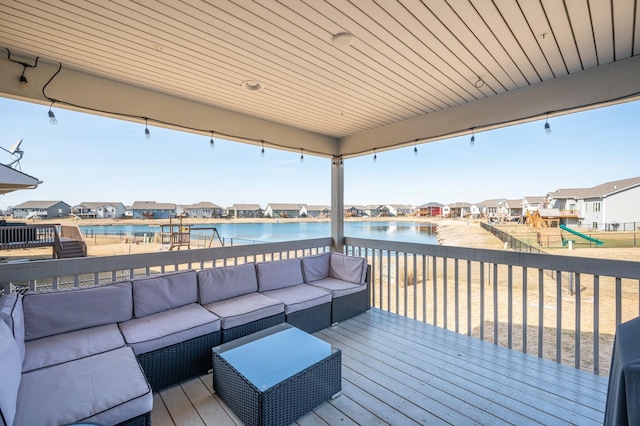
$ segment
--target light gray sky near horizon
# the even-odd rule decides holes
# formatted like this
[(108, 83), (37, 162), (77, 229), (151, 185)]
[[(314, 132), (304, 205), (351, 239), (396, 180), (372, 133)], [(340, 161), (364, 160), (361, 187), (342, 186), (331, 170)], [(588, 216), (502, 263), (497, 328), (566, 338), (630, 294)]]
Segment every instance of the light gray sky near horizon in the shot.
[[(210, 201), (225, 208), (237, 203), (258, 203), (264, 208), (269, 203), (330, 204), (330, 159), (306, 155), (302, 163), (298, 153), (267, 148), (264, 157), (260, 153), (260, 147), (216, 139), (215, 148), (211, 150), (208, 137), (149, 126), (153, 139), (145, 140), (144, 125), (55, 108), (58, 125), (49, 125), (46, 106), (0, 98), (0, 146), (6, 149), (22, 137), (24, 157), (20, 163), (22, 171), (44, 182), (35, 190), (18, 191), (0, 196), (0, 210), (31, 200), (61, 200), (72, 206), (83, 202), (118, 201), (128, 205), (140, 200), (182, 204)], [(473, 203), (494, 198), (518, 199), (527, 196), (544, 195), (559, 188), (591, 187), (605, 182), (640, 176), (640, 100), (550, 119), (552, 135), (544, 135), (544, 120), (475, 134), (475, 146), (471, 147), (467, 136), (418, 145), (418, 155), (414, 155), (413, 147), (378, 152), (375, 163), (372, 154), (345, 160), (345, 204), (421, 204), (432, 201), (444, 203), (464, 201)], [(7, 164), (11, 159), (8, 153), (0, 150), (0, 163)]]

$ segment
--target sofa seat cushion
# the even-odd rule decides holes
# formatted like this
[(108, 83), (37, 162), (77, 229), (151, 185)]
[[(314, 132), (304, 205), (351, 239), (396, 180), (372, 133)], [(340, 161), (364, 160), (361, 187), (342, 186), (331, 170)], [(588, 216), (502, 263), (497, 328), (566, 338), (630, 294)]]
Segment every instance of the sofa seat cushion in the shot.
[(26, 342), (26, 354), (22, 369), (25, 372), (66, 362), (109, 351), (126, 345), (117, 324), (110, 324), (46, 337)]
[(13, 335), (18, 345), (18, 347), (22, 360), (24, 360), (25, 354), (25, 344), (24, 346), (25, 330), (23, 310), (22, 295), (15, 293), (11, 293), (0, 296), (0, 320), (3, 320), (7, 324)]
[(2, 419), (8, 425), (12, 425), (16, 413), (17, 401), (21, 379), (21, 371), (22, 359), (16, 342), (11, 331), (5, 322), (0, 321), (0, 424), (3, 424)]
[(308, 283), (329, 277), (329, 273), (331, 256), (331, 252), (330, 252), (309, 256), (301, 257), (305, 282)]
[(103, 285), (60, 290), (54, 290), (27, 292), (23, 298), (23, 303), (25, 323), (25, 340), (27, 341), (61, 333), (125, 321), (133, 317), (133, 303), (131, 281)]
[(310, 285), (318, 287), (326, 290), (331, 292), (333, 298), (340, 297), (366, 290), (368, 286), (365, 284), (356, 284), (334, 278), (327, 278), (322, 280), (311, 283)]
[(140, 318), (149, 315), (198, 302), (197, 276), (195, 270), (188, 270), (149, 276), (132, 280), (133, 292), (133, 296), (134, 318)]
[(284, 305), (282, 301), (271, 298), (256, 292), (209, 304), (204, 305), (205, 308), (220, 317), (222, 329), (228, 329), (285, 312), (284, 311)]
[(282, 260), (257, 263), (256, 266), (258, 285), (259, 292), (265, 292), (271, 290), (303, 284), (304, 280), (302, 270), (302, 261), (297, 257), (296, 259)]
[(366, 259), (362, 257), (350, 256), (335, 252), (332, 251), (329, 268), (329, 277), (335, 278), (341, 280), (356, 284), (361, 284), (366, 281), (367, 265)]
[(218, 317), (198, 304), (194, 303), (185, 306), (130, 320), (119, 324), (121, 330), (127, 344), (132, 347), (136, 355), (146, 353), (219, 331), (221, 325)]
[(330, 303), (332, 299), (332, 295), (329, 291), (316, 287), (305, 284), (301, 284), (296, 286), (273, 290), (262, 293), (266, 296), (282, 301), (284, 305), (285, 314), (289, 314), (326, 303)]
[(109, 425), (113, 425), (152, 411), (153, 401), (152, 392), (131, 348), (123, 347), (115, 350), (33, 371), (23, 374), (18, 397), (18, 410), (14, 425), (60, 425), (83, 421)]

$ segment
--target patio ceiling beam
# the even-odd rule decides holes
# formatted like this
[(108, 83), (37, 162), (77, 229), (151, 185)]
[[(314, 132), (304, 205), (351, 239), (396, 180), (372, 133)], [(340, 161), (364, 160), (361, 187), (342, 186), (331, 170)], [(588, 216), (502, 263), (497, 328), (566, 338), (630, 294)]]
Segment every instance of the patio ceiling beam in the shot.
[(587, 110), (640, 98), (640, 57), (633, 57), (628, 59), (600, 66), (496, 95), (441, 110), (425, 115), (343, 137), (339, 140), (340, 154), (345, 158), (357, 156), (365, 152), (370, 154), (374, 148), (378, 151), (410, 146), (417, 142), (424, 143), (470, 134), (473, 128), (475, 133), (521, 123), (545, 119), (547, 112), (550, 117)]
[[(63, 108), (136, 122), (144, 123), (144, 117), (148, 118), (149, 125), (210, 136), (210, 131), (214, 131), (214, 137), (261, 146), (263, 140), (264, 146), (298, 152), (303, 148), (306, 153), (330, 158), (337, 153), (337, 142), (335, 138), (308, 131), (241, 113), (218, 108), (204, 103), (186, 99), (167, 93), (163, 93), (143, 87), (128, 84), (70, 68), (65, 68), (63, 63), (62, 70), (45, 89), (47, 97), (61, 101), (54, 104), (54, 108)], [(6, 56), (0, 59), (0, 96), (49, 105), (50, 101), (43, 95), (42, 88), (58, 69), (58, 64), (41, 60), (37, 67), (29, 70), (29, 90), (21, 90), (17, 80), (22, 71), (21, 65), (8, 61)], [(256, 93), (256, 96), (269, 96), (264, 93)], [(33, 119), (47, 119), (45, 115)]]

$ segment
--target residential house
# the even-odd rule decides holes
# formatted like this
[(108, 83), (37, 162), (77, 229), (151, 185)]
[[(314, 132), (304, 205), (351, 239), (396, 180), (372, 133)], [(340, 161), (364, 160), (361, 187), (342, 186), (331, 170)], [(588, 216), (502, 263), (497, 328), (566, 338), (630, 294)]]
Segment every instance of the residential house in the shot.
[(389, 207), (394, 210), (395, 214), (393, 215), (398, 216), (408, 216), (412, 214), (414, 210), (413, 206), (409, 205), (399, 204), (390, 204)]
[(522, 199), (514, 200), (506, 200), (506, 199), (498, 203), (498, 216), (500, 220), (507, 221), (512, 221), (516, 220), (519, 221), (522, 219), (523, 213)]
[(366, 212), (366, 206), (358, 205), (350, 205), (346, 206), (346, 204), (344, 210), (345, 217), (364, 217), (369, 215)]
[[(471, 213), (471, 208), (472, 204), (465, 202), (456, 202), (443, 206), (443, 214), (447, 217), (468, 217)], [(477, 209), (477, 205), (475, 208)]]
[(319, 218), (329, 218), (331, 215), (331, 210), (330, 206), (326, 205), (302, 205), (300, 212), (300, 217)]
[(494, 221), (498, 220), (498, 205), (506, 200), (504, 199), (489, 199), (481, 201), (477, 204), (482, 215), (483, 213), (487, 220)]
[(264, 211), (259, 204), (235, 204), (228, 209), (228, 215), (232, 217), (239, 218), (260, 218), (264, 216)]
[(124, 217), (129, 219), (133, 218), (133, 208), (130, 204), (129, 206), (125, 206), (125, 212)]
[(190, 205), (185, 205), (181, 206), (182, 210), (188, 217), (195, 218), (220, 218), (223, 214), (223, 208), (213, 203), (205, 201)]
[(429, 202), (424, 204), (417, 207), (417, 211), (416, 215), (424, 217), (437, 217), (442, 216), (442, 210), (444, 206), (442, 204), (435, 202)]
[(63, 201), (28, 201), (13, 207), (13, 218), (20, 219), (46, 219), (67, 217), (70, 213), (72, 207)]
[(608, 182), (591, 188), (559, 189), (548, 194), (546, 199), (550, 207), (558, 208), (561, 212), (561, 222), (566, 225), (576, 225), (596, 229), (617, 229), (617, 225), (621, 223), (640, 222), (640, 177)]
[(267, 205), (263, 216), (273, 218), (296, 218), (300, 217), (301, 204), (283, 203), (271, 203)]
[(537, 211), (545, 207), (545, 196), (525, 196), (522, 200), (522, 211), (523, 217), (527, 217), (527, 212), (532, 212)]
[(73, 215), (81, 219), (116, 219), (124, 217), (126, 209), (123, 203), (119, 202), (84, 202), (72, 207), (71, 212)]
[(175, 204), (171, 203), (158, 203), (154, 201), (135, 201), (132, 207), (134, 219), (166, 219), (177, 216), (177, 208)]

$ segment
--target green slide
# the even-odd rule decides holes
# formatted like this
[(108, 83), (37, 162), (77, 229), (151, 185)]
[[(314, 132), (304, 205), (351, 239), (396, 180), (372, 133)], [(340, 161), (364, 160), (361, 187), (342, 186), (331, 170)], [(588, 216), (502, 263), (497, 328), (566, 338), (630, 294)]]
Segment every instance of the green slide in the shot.
[(563, 230), (573, 234), (596, 244), (596, 246), (600, 246), (605, 243), (597, 239), (593, 238), (569, 228), (564, 225), (560, 225), (560, 228)]

